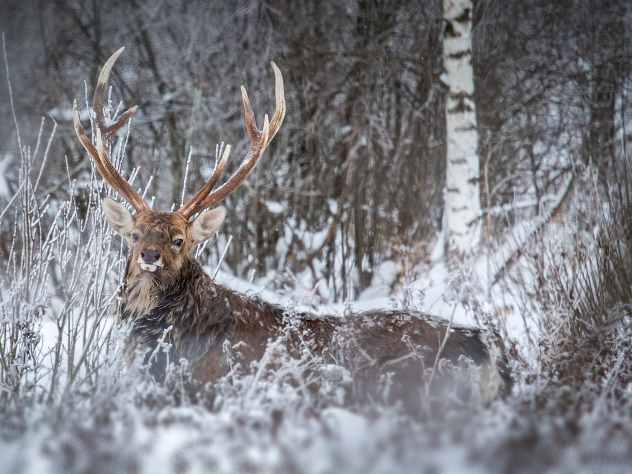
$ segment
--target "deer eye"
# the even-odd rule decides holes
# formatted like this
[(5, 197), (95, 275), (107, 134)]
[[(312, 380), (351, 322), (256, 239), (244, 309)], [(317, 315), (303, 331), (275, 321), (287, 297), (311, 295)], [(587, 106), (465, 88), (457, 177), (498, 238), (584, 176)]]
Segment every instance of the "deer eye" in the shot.
[(131, 238), (133, 242), (138, 242), (140, 238), (140, 235), (137, 233), (135, 232), (131, 234)]
[(172, 245), (178, 248), (180, 248), (181, 247), (183, 243), (183, 239), (179, 238), (172, 241)]

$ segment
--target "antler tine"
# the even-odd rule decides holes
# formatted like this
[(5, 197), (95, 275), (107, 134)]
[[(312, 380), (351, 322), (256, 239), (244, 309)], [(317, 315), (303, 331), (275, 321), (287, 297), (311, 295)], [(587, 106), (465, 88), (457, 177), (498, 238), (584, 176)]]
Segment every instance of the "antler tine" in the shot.
[(270, 135), (268, 141), (272, 141), (281, 126), (285, 116), (286, 110), (286, 106), (284, 92), (284, 85), (281, 72), (277, 65), (271, 60), (271, 64), (275, 77), (275, 112), (270, 123)]
[(111, 55), (103, 66), (99, 74), (93, 97), (93, 109), (95, 112), (97, 126), (101, 129), (105, 139), (109, 140), (134, 114), (138, 110), (136, 105), (123, 112), (117, 121), (108, 127), (105, 122), (104, 109), (104, 100), (106, 96), (107, 89), (112, 68), (126, 47), (121, 47)]
[(178, 210), (177, 212), (182, 215), (187, 219), (191, 216), (203, 209), (203, 207), (199, 207), (202, 201), (212, 190), (223, 175), (231, 150), (231, 145), (226, 145), (223, 149), (221, 157), (217, 162), (207, 182), (194, 197)]
[(244, 160), (239, 167), (227, 181), (214, 191), (211, 192), (200, 204), (200, 209), (204, 209), (220, 202), (233, 192), (245, 181), (252, 171), (265, 150), (269, 142), (270, 128), (267, 114), (264, 119), (264, 126), (262, 131), (256, 130), (259, 135), (259, 140), (251, 144), (248, 158)]
[(111, 69), (124, 48), (119, 48), (106, 62), (100, 72), (93, 99), (93, 108), (95, 112), (96, 138), (96, 147), (91, 141), (81, 123), (76, 100), (73, 105), (73, 122), (76, 134), (83, 147), (93, 159), (101, 176), (131, 204), (137, 212), (148, 208), (146, 202), (118, 172), (110, 162), (107, 151), (111, 137), (130, 119), (137, 110), (136, 106), (132, 107), (123, 113), (115, 123), (106, 128), (103, 110), (103, 100), (107, 86)]
[[(230, 178), (218, 188), (212, 191), (212, 187), (204, 186), (210, 191), (199, 201), (195, 201), (202, 193), (198, 193), (180, 212), (188, 218), (194, 213), (214, 205), (220, 202), (237, 189), (248, 177), (265, 151), (267, 147), (278, 131), (284, 119), (286, 111), (283, 78), (281, 72), (274, 62), (271, 62), (275, 78), (275, 111), (271, 121), (265, 116), (262, 130), (258, 130), (252, 107), (245, 88), (241, 86), (244, 124), (244, 128), (250, 139), (250, 148), (246, 158)], [(186, 209), (187, 213), (181, 212)], [(193, 213), (189, 211), (194, 209)]]

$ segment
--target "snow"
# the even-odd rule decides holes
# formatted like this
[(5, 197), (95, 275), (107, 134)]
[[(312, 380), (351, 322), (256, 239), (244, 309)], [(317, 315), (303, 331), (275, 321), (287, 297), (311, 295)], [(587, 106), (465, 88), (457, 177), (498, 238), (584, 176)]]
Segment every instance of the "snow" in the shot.
[(286, 210), (286, 206), (282, 203), (274, 201), (268, 200), (263, 203), (269, 212), (273, 214), (278, 215), (284, 213)]
[[(52, 119), (56, 121), (63, 122), (72, 122), (74, 115), (74, 110), (71, 108), (66, 108), (57, 106), (59, 107), (54, 107), (48, 111), (48, 116)], [(88, 121), (90, 117), (90, 113), (87, 109), (83, 109), (79, 111), (80, 121)]]
[(0, 161), (0, 199), (9, 200), (11, 196), (11, 192), (9, 187), (8, 178), (8, 174), (9, 164), (13, 163), (14, 159), (13, 155), (6, 153)]
[(554, 212), (558, 210), (571, 188), (574, 179), (573, 175), (568, 174), (563, 181), (557, 192), (546, 200), (551, 202), (545, 211), (536, 218), (526, 222), (519, 222), (509, 233), (510, 238), (496, 250), (491, 258), (490, 266), (495, 272), (493, 276), (492, 282), (488, 282), (488, 285), (497, 280), (499, 276), (498, 272), (503, 271), (507, 266), (511, 259), (515, 257), (517, 251), (525, 248), (528, 243), (538, 231), (542, 230), (543, 226), (550, 221)]
[(298, 312), (302, 312), (313, 313), (317, 315), (325, 315), (342, 316), (351, 312), (359, 312), (378, 309), (394, 309), (398, 307), (396, 300), (389, 297), (383, 297), (366, 299), (342, 303), (320, 304), (317, 306), (304, 303), (300, 296), (301, 292), (291, 292), (285, 295), (280, 295), (273, 291), (266, 289), (225, 272), (220, 271), (217, 276), (217, 282), (231, 289), (240, 293), (258, 298), (266, 302), (286, 308)]
[(392, 293), (392, 288), (398, 277), (400, 270), (399, 266), (394, 261), (386, 260), (378, 265), (373, 274), (373, 278), (370, 286), (361, 293), (358, 298), (359, 301), (366, 301), (374, 299), (381, 299)]

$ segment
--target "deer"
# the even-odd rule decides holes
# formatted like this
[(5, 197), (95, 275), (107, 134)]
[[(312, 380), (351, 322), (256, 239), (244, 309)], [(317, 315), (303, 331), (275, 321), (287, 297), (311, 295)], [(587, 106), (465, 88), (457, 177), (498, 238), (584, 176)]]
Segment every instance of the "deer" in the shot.
[[(131, 325), (126, 344), (126, 354), (148, 354), (166, 340), (170, 347), (169, 357), (173, 360), (186, 360), (189, 364), (193, 378), (202, 383), (214, 383), (227, 373), (226, 345), (236, 348), (243, 367), (256, 367), (270, 344), (292, 327), (291, 335), (284, 340), (289, 352), (294, 355), (307, 348), (325, 362), (339, 364), (353, 372), (359, 398), (375, 396), (388, 378), (392, 386), (388, 396), (409, 400), (427, 380), (430, 367), (436, 368), (439, 359), (455, 363), (465, 357), (476, 366), (485, 368), (493, 396), (510, 385), (510, 379), (502, 357), (494, 356), (485, 330), (475, 327), (460, 326), (439, 318), (413, 310), (380, 309), (345, 315), (322, 315), (291, 311), (253, 296), (247, 296), (220, 284), (208, 275), (194, 256), (194, 249), (217, 233), (228, 212), (219, 204), (245, 182), (278, 132), (284, 120), (286, 109), (283, 77), (279, 68), (272, 62), (275, 84), (275, 109), (271, 119), (265, 114), (262, 128), (258, 127), (246, 89), (241, 87), (243, 125), (249, 141), (247, 154), (234, 173), (220, 185), (230, 151), (229, 145), (220, 153), (208, 180), (186, 203), (172, 213), (153, 209), (112, 164), (109, 154), (110, 145), (117, 132), (127, 123), (137, 110), (136, 106), (127, 109), (115, 120), (105, 119), (104, 100), (111, 70), (124, 48), (111, 55), (100, 70), (92, 102), (94, 144), (82, 125), (75, 100), (73, 119), (76, 136), (102, 177), (133, 209), (133, 213), (123, 204), (106, 197), (102, 202), (103, 213), (110, 226), (127, 243), (128, 257), (122, 283), (118, 319)], [(157, 378), (165, 369), (165, 362), (154, 358), (152, 372)]]

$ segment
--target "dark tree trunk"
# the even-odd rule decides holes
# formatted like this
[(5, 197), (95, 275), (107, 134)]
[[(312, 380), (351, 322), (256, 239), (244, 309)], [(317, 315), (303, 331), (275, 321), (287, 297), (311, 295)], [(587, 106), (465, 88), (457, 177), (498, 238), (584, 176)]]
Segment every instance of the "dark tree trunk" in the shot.
[(619, 0), (603, 0), (600, 4), (600, 13), (591, 33), (592, 38), (592, 81), (590, 106), (589, 157), (596, 166), (599, 173), (599, 182), (608, 194), (608, 181), (616, 176), (615, 129), (616, 100), (622, 74), (620, 57), (623, 53), (624, 45), (624, 29), (623, 16), (625, 8)]

